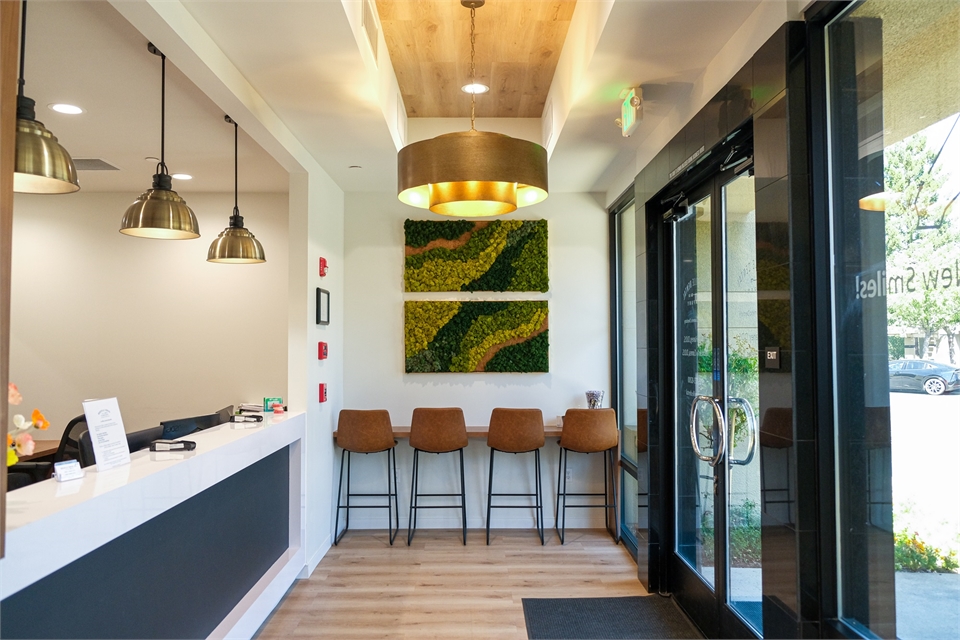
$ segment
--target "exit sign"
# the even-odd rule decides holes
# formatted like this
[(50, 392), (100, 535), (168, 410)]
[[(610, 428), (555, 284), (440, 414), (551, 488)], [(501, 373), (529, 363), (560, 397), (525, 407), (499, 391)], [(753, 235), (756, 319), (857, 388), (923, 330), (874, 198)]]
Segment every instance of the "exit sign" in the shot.
[(642, 90), (638, 87), (630, 90), (623, 101), (621, 109), (621, 127), (623, 137), (629, 137), (636, 127), (639, 122), (642, 118)]

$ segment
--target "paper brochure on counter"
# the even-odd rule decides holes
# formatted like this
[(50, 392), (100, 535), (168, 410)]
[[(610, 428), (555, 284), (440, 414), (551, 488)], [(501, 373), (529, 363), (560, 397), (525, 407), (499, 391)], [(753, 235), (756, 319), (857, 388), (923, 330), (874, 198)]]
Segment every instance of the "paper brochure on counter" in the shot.
[(93, 447), (98, 472), (104, 471), (130, 463), (129, 449), (118, 403), (117, 398), (83, 401), (84, 412)]

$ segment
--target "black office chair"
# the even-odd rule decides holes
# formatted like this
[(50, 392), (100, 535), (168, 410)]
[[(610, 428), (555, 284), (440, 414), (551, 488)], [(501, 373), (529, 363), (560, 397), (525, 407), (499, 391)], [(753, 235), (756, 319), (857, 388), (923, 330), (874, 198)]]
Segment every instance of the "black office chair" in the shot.
[(54, 463), (69, 460), (79, 460), (80, 453), (79, 446), (79, 439), (82, 433), (87, 430), (87, 426), (85, 415), (81, 414), (70, 421), (64, 431), (57, 450), (54, 455), (53, 459)]
[(53, 456), (53, 463), (46, 461), (32, 461), (20, 462), (8, 468), (8, 491), (13, 490), (48, 479), (52, 473), (52, 464), (66, 460), (80, 460), (79, 439), (81, 434), (87, 431), (85, 415), (79, 415), (70, 421), (64, 431), (57, 449)]
[(16, 465), (9, 467), (7, 474), (7, 490), (8, 492), (28, 486), (37, 482), (32, 473), (24, 471), (12, 471)]

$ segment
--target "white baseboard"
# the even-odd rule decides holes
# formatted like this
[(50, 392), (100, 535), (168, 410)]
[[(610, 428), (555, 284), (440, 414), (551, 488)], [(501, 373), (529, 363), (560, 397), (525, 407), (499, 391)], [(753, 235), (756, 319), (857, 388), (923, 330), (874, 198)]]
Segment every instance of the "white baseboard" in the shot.
[(297, 578), (304, 565), (304, 552), (302, 548), (287, 550), (261, 578), (208, 637), (213, 640), (232, 640), (236, 639), (249, 640), (269, 616)]
[(309, 578), (322, 559), (332, 546), (332, 539), (329, 535), (321, 544), (317, 551), (313, 553), (306, 563), (297, 579)]

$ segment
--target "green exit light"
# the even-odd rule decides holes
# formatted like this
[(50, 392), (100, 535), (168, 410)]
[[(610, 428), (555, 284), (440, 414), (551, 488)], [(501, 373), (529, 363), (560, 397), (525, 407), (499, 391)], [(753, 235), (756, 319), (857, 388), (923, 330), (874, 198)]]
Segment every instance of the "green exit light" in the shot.
[(640, 108), (642, 100), (639, 88), (634, 88), (629, 91), (622, 104), (621, 111), (621, 121), (622, 135), (627, 138), (634, 130), (638, 123), (640, 112)]

